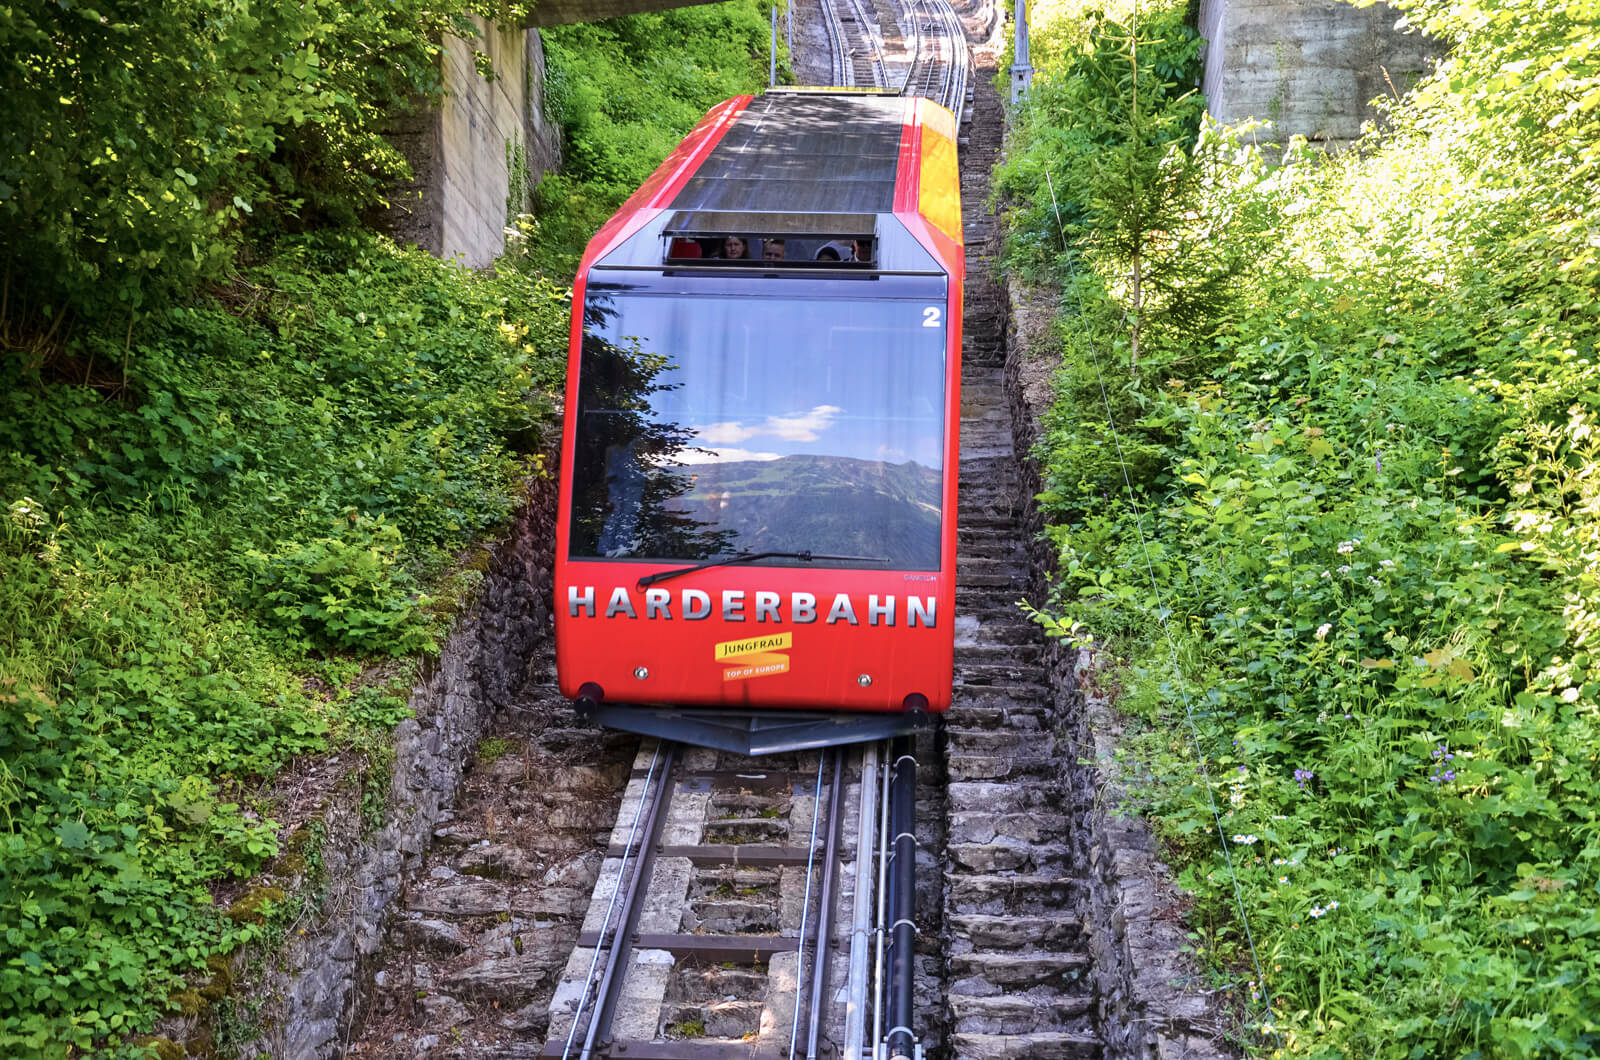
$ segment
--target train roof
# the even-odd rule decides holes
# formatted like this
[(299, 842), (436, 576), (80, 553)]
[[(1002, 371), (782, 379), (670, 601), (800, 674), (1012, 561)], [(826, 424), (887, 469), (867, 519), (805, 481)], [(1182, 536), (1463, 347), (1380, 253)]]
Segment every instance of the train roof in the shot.
[(907, 101), (896, 97), (805, 94), (769, 94), (756, 98), (746, 107), (671, 202), (670, 209), (740, 214), (873, 214), (892, 212)]
[[(872, 261), (851, 266), (877, 271), (960, 273), (962, 240), (954, 116), (929, 99), (863, 92), (776, 90), (760, 96), (735, 97), (713, 109), (590, 243), (583, 266), (656, 267), (817, 268), (812, 252), (828, 241), (869, 238), (875, 242)], [(802, 259), (782, 262), (687, 260), (679, 254), (693, 241), (735, 235), (757, 240), (780, 238), (801, 249)]]

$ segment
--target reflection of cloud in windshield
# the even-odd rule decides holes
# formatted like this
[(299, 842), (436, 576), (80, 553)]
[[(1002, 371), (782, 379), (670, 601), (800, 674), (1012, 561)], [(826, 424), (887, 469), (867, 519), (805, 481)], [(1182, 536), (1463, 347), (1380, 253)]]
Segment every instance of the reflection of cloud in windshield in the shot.
[[(819, 405), (806, 412), (799, 412), (784, 416), (769, 416), (760, 424), (748, 425), (740, 421), (725, 421), (706, 425), (696, 429), (697, 438), (712, 444), (736, 444), (758, 436), (769, 435), (788, 442), (813, 442), (827, 429), (833, 419), (843, 411), (840, 407), (832, 405)], [(755, 460), (762, 457), (748, 457)]]
[(685, 449), (674, 456), (674, 463), (685, 465), (750, 461), (770, 461), (780, 459), (782, 454), (767, 452), (757, 452), (740, 448), (714, 448), (694, 447)]

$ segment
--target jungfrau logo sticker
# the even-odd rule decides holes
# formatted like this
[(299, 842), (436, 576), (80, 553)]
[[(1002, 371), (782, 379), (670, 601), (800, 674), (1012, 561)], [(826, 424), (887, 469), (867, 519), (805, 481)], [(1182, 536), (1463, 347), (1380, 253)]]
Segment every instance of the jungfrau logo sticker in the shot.
[(787, 632), (714, 644), (714, 660), (724, 664), (724, 681), (732, 681), (785, 673), (789, 671), (789, 657), (784, 653), (792, 647), (793, 633)]

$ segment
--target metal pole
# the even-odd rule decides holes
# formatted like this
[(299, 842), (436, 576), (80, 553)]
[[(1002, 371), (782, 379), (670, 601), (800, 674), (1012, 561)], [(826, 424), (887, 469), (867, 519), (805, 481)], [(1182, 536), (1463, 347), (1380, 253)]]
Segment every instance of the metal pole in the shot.
[(1026, 94), (1030, 86), (1033, 69), (1030, 64), (1026, 0), (1015, 0), (1014, 13), (1015, 32), (1014, 41), (1014, 63), (1010, 69), (1011, 77), (1011, 101), (1014, 105)]
[(841, 749), (835, 749), (830, 792), (828, 830), (816, 931), (816, 937), (806, 1054), (807, 1060), (818, 1060), (818, 1043), (826, 988), (833, 898), (832, 893), (837, 864), (844, 753)]
[(861, 768), (858, 842), (856, 846), (855, 885), (845, 1023), (845, 1041), (844, 1056), (850, 1060), (860, 1060), (865, 1036), (865, 1005), (868, 988), (867, 966), (871, 932), (873, 855), (877, 837), (877, 799), (879, 744), (875, 742), (866, 747)]
[(776, 46), (777, 42), (776, 5), (769, 10), (771, 29), (771, 42), (769, 56), (769, 87), (775, 86), (776, 80)]
[(793, 6), (796, 0), (787, 0), (785, 7), (786, 39), (786, 45), (788, 52), (792, 58), (793, 52)]
[(908, 738), (900, 737), (895, 741), (891, 812), (894, 851), (891, 875), (891, 931), (888, 1052), (891, 1060), (910, 1060), (916, 1052), (916, 1039), (912, 1030), (913, 1008), (915, 926), (914, 922), (916, 841), (914, 831), (914, 812), (916, 763)]

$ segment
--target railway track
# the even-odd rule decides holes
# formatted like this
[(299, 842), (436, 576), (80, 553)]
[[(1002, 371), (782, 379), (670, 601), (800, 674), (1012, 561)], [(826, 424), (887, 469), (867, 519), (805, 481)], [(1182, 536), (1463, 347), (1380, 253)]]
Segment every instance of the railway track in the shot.
[(911, 1010), (915, 933), (910, 874), (899, 869), (916, 858), (911, 822), (916, 765), (907, 743), (750, 758), (650, 740), (641, 749), (581, 933), (551, 1002), (548, 1041), (539, 1056), (572, 1060), (609, 1057), (637, 1060), (770, 1060), (863, 1054), (864, 1043), (880, 1043), (882, 1057), (917, 1055)]
[[(933, 99), (963, 119), (969, 111), (971, 58), (961, 20), (948, 0), (894, 0), (885, 6), (893, 16), (882, 21), (893, 23), (896, 46), (890, 50), (876, 12), (863, 0), (822, 0), (822, 21), (830, 51), (832, 84), (845, 87), (877, 88)], [(896, 78), (890, 71), (885, 55), (891, 50), (904, 55), (904, 71)]]
[[(1014, 605), (1031, 590), (1019, 483), (1005, 382), (1004, 298), (990, 263), (998, 247), (988, 204), (988, 175), (998, 155), (1001, 121), (992, 87), (978, 83), (976, 104), (984, 113), (964, 140), (963, 175), (967, 252), (955, 699), (938, 741), (926, 735), (909, 747), (747, 758), (648, 743), (641, 749), (582, 933), (554, 995), (543, 1057), (737, 1060), (926, 1055), (976, 1060), (1101, 1057), (1081, 914), (1085, 888), (1066, 846), (1066, 769), (1053, 737), (1053, 700), (1039, 632)], [(888, 776), (899, 763), (918, 768), (914, 821), (909, 799), (890, 820)], [(888, 876), (895, 861), (920, 861), (915, 882)]]
[(912, 27), (913, 59), (900, 88), (901, 94), (921, 96), (935, 100), (963, 121), (969, 115), (969, 78), (972, 62), (962, 22), (948, 0), (908, 0), (909, 18)]
[(888, 84), (882, 36), (862, 0), (823, 0), (823, 20), (831, 55), (832, 84), (847, 87), (885, 88)]

